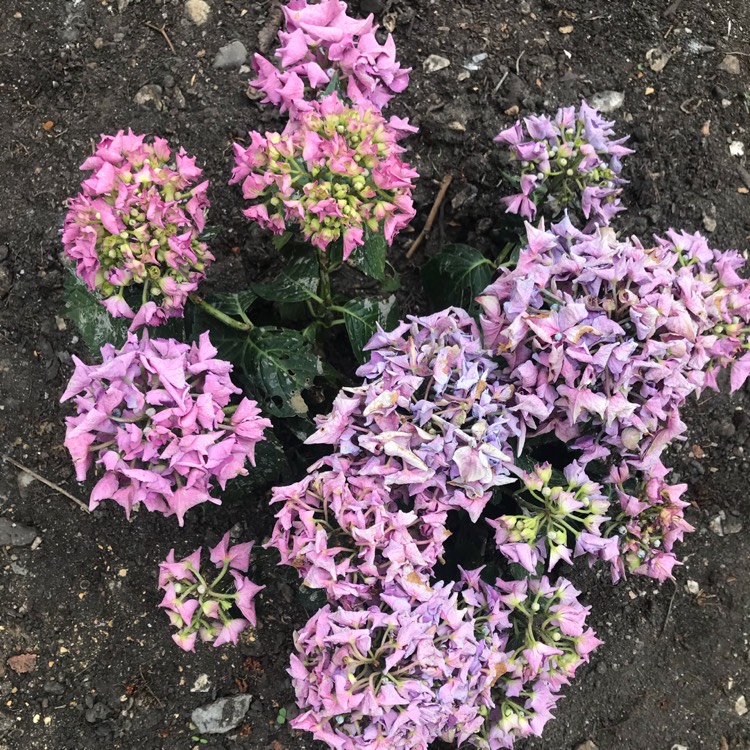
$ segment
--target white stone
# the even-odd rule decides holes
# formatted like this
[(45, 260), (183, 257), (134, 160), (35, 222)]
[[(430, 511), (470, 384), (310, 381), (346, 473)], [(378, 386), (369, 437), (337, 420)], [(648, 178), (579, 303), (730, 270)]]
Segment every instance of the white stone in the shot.
[(205, 0), (188, 0), (185, 4), (185, 14), (191, 22), (198, 26), (205, 24), (209, 18), (211, 13), (211, 8)]

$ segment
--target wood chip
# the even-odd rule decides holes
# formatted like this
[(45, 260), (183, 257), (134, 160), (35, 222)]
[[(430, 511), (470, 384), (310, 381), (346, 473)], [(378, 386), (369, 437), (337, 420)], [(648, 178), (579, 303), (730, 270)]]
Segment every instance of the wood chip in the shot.
[(53, 120), (46, 120), (42, 125), (43, 130), (48, 131), (49, 131), (53, 128), (55, 124)]
[(570, 34), (574, 31), (574, 26), (572, 25), (567, 25), (565, 26), (559, 27), (559, 31), (560, 33), (565, 35)]

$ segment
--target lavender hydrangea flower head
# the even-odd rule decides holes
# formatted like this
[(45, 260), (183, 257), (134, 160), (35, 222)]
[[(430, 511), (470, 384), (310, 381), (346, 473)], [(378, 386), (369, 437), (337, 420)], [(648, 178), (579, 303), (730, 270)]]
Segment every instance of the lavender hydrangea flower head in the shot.
[[(243, 573), (247, 573), (252, 542), (235, 545), (229, 545), (229, 531), (216, 546), (209, 551), (210, 560), (220, 572), (213, 578), (201, 570), (201, 549), (196, 550), (190, 555), (179, 561), (175, 560), (174, 550), (170, 550), (166, 560), (159, 565), (160, 570), (158, 586), (166, 593), (160, 605), (166, 610), (171, 622), (178, 630), (172, 640), (185, 651), (193, 651), (198, 637), (203, 642), (213, 642), (214, 648), (229, 643), (237, 644), (240, 633), (248, 627), (256, 625), (255, 597), (265, 587), (256, 585)], [(231, 616), (231, 608), (236, 606), (242, 617)]]
[(317, 738), (340, 750), (358, 750), (394, 747), (423, 750), (452, 723), (456, 714), (461, 715), (469, 732), (481, 724), (482, 717), (472, 689), (479, 648), (467, 609), (460, 606), (458, 596), (448, 585), (433, 588), (425, 602), (418, 602), (403, 594), (388, 597), (388, 604), (357, 611), (325, 607), (317, 612), (295, 636), (296, 654), (292, 655), (290, 672), (298, 704), (308, 708), (291, 722), (295, 728), (310, 731)]
[[(167, 141), (158, 137), (148, 144), (143, 136), (119, 131), (115, 136), (103, 136), (94, 154), (83, 163), (81, 170), (93, 170), (93, 175), (83, 182), (81, 192), (70, 200), (63, 231), (63, 243), (66, 255), (76, 263), (76, 272), (90, 289), (96, 292), (111, 315), (133, 319), (132, 328), (148, 325), (159, 325), (169, 318), (181, 316), (187, 295), (198, 287), (214, 257), (200, 238), (209, 204), (206, 194), (208, 181), (197, 183), (203, 173), (182, 148), (173, 156)], [(135, 312), (133, 302), (141, 307)]]
[(382, 45), (376, 35), (378, 28), (371, 15), (364, 19), (356, 19), (346, 14), (347, 4), (338, 0), (324, 0), (316, 5), (303, 0), (294, 0), (283, 8), (286, 29), (279, 32), (280, 47), (275, 52), (277, 64), (256, 53), (253, 63), (257, 76), (249, 85), (265, 95), (263, 102), (270, 103), (294, 117), (311, 109), (310, 99), (333, 83), (340, 85), (349, 99), (357, 104), (382, 109), (396, 93), (402, 92), (408, 86), (410, 69), (402, 68), (396, 59), (395, 45), (391, 34)]
[(102, 363), (88, 366), (74, 356), (75, 370), (61, 401), (75, 398), (76, 416), (68, 417), (65, 445), (71, 453), (79, 482), (84, 480), (94, 464), (104, 471), (90, 495), (91, 509), (107, 498), (116, 501), (129, 514), (141, 502), (148, 510), (176, 516), (181, 526), (187, 509), (204, 502), (220, 503), (212, 494), (214, 480), (223, 490), (228, 480), (246, 472), (245, 462), (255, 463), (255, 449), (270, 421), (261, 417), (256, 402), (243, 398), (235, 408), (229, 401), (241, 391), (230, 381), (231, 363), (217, 358), (206, 331), (197, 344), (188, 345), (171, 339), (149, 339), (145, 333), (140, 340), (132, 333), (121, 350), (107, 343), (101, 350)]
[(281, 562), (297, 569), (306, 586), (325, 590), (328, 600), (350, 609), (369, 605), (390, 582), (411, 575), (428, 576), (442, 552), (444, 540), (448, 533), (445, 527), (445, 513), (420, 514), (407, 510), (409, 503), (397, 501), (405, 492), (387, 490), (379, 477), (359, 474), (352, 460), (334, 456), (319, 464), (302, 482), (275, 489), (271, 503), (284, 503), (277, 514), (277, 522), (268, 545), (280, 550)]
[(244, 198), (254, 201), (244, 212), (245, 216), (278, 235), (297, 225), (306, 240), (323, 251), (336, 240), (343, 241), (344, 259), (365, 242), (366, 233), (383, 231), (388, 244), (392, 244), (395, 235), (409, 223), (415, 214), (411, 196), (417, 172), (400, 159), (403, 150), (396, 142), (407, 127), (402, 123), (386, 121), (379, 112), (365, 107), (345, 105), (335, 93), (315, 103), (297, 121), (291, 121), (282, 133), (250, 133), (251, 143), (246, 149), (235, 143), (235, 167), (229, 184), (241, 184)]
[(621, 157), (634, 152), (623, 145), (627, 138), (613, 139), (613, 123), (606, 120), (584, 101), (577, 110), (573, 107), (561, 108), (553, 118), (545, 115), (527, 117), (501, 132), (494, 140), (509, 146), (512, 160), (521, 167), (519, 179), (521, 191), (517, 194), (502, 199), (508, 212), (520, 215), (530, 221), (535, 218), (540, 203), (545, 199), (553, 204), (555, 214), (563, 209), (574, 208), (580, 210), (586, 220), (590, 219), (601, 225), (608, 225), (615, 214), (623, 210), (619, 196), (626, 181), (621, 178)]
[(475, 521), (488, 503), (493, 488), (514, 481), (508, 442), (524, 433), (527, 412), (512, 413), (507, 402), (513, 390), (495, 380), (496, 365), (482, 348), (475, 322), (464, 311), (452, 308), (425, 318), (412, 317), (390, 333), (377, 333), (366, 347), (372, 352), (370, 361), (357, 372), (367, 378), (364, 386), (345, 390), (336, 400), (331, 414), (318, 419), (318, 430), (306, 442), (333, 445), (340, 454), (364, 462), (359, 472), (383, 477), (386, 488), (406, 487), (418, 512), (464, 508)]
[[(552, 414), (542, 428), (582, 452), (581, 462), (606, 457), (612, 449), (643, 470), (654, 464), (667, 444), (685, 431), (678, 410), (688, 396), (704, 387), (716, 387), (716, 372), (734, 361), (743, 348), (743, 327), (750, 318), (750, 284), (736, 275), (737, 258), (708, 250), (703, 241), (675, 237), (648, 249), (636, 240), (618, 242), (609, 229), (582, 235), (565, 220), (548, 231), (527, 226), (528, 241), (514, 270), (505, 270), (478, 298), (485, 344), (505, 360), (507, 373), (519, 397), (525, 394), (541, 397)], [(733, 366), (733, 388), (739, 387), (748, 375), (741, 358)], [(686, 244), (681, 252), (676, 251), (675, 238)]]

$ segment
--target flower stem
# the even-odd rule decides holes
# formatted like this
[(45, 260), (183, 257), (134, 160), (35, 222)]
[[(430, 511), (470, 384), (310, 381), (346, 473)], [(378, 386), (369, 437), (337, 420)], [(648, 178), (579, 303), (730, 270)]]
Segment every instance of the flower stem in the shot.
[(224, 313), (195, 294), (188, 295), (191, 302), (224, 324), (237, 330), (250, 332), (255, 327), (250, 321), (244, 322), (239, 321)]
[(324, 252), (316, 247), (316, 252), (319, 268), (319, 293), (322, 299), (322, 303), (327, 310), (332, 308), (332, 297), (330, 275), (328, 264), (328, 258)]

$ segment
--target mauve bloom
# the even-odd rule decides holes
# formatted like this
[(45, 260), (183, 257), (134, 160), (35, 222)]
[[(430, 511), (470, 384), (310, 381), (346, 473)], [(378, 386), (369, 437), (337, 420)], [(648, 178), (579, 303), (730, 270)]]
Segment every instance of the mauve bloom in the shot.
[(390, 34), (380, 43), (376, 35), (378, 28), (371, 15), (366, 19), (356, 19), (346, 14), (346, 4), (337, 0), (325, 0), (320, 4), (292, 3), (283, 7), (285, 26), (278, 34), (280, 45), (275, 53), (279, 67), (257, 53), (254, 58), (254, 66), (257, 76), (249, 85), (265, 95), (263, 101), (279, 107), (281, 112), (289, 111), (291, 118), (311, 109), (309, 99), (328, 86), (332, 76), (353, 103), (381, 109), (386, 106), (395, 93), (401, 92), (408, 86), (410, 69), (402, 68), (396, 58), (395, 44)]
[(181, 316), (189, 293), (195, 291), (214, 257), (199, 237), (205, 226), (205, 215), (208, 210), (207, 182), (196, 184), (202, 173), (182, 148), (173, 158), (166, 140), (156, 137), (152, 143), (145, 143), (145, 136), (120, 131), (114, 136), (103, 135), (94, 153), (80, 168), (94, 171), (92, 176), (83, 181), (80, 194), (70, 200), (62, 235), (65, 254), (76, 263), (76, 272), (91, 290), (95, 291), (111, 315), (132, 319), (131, 329), (164, 323), (168, 318)]
[(207, 331), (192, 346), (170, 339), (137, 338), (133, 333), (119, 351), (109, 344), (102, 347), (102, 363), (89, 366), (74, 358), (76, 369), (60, 401), (74, 398), (78, 415), (67, 418), (66, 445), (75, 463), (77, 479), (84, 480), (94, 463), (105, 471), (90, 495), (92, 509), (103, 500), (112, 499), (130, 513), (140, 502), (149, 510), (177, 516), (180, 526), (188, 509), (208, 501), (216, 503), (212, 479), (223, 488), (228, 479), (247, 472), (245, 462), (254, 463), (254, 448), (271, 422), (261, 417), (255, 402), (243, 398), (232, 416), (225, 414), (232, 398), (241, 391), (230, 381), (231, 363), (216, 358), (217, 351), (210, 343)]
[[(166, 592), (160, 605), (168, 610), (171, 622), (180, 631), (172, 637), (181, 648), (193, 651), (198, 634), (203, 642), (213, 642), (214, 648), (229, 643), (237, 644), (240, 633), (250, 625), (255, 626), (256, 620), (254, 599), (263, 586), (259, 586), (233, 568), (240, 567), (243, 571), (247, 570), (250, 543), (228, 547), (228, 531), (219, 543), (209, 551), (210, 559), (218, 569), (218, 574), (213, 577), (201, 568), (201, 548), (195, 551), (179, 563), (175, 562), (173, 549), (161, 565), (158, 586)], [(227, 609), (229, 605), (237, 607), (243, 617), (230, 618)], [(232, 579), (235, 586), (228, 585)]]
[(537, 205), (530, 197), (530, 186), (544, 189), (539, 194), (552, 204), (556, 213), (562, 209), (575, 208), (587, 219), (600, 225), (608, 225), (615, 214), (623, 210), (619, 196), (626, 181), (620, 177), (622, 156), (634, 152), (623, 145), (627, 138), (613, 140), (613, 123), (603, 119), (598, 112), (583, 102), (577, 112), (574, 108), (561, 108), (553, 119), (547, 116), (528, 117), (501, 132), (494, 140), (508, 146), (514, 163), (520, 166), (520, 193), (502, 199), (508, 212), (518, 214), (530, 221), (536, 217)]
[(396, 235), (415, 215), (411, 195), (417, 172), (399, 157), (403, 150), (396, 142), (403, 134), (403, 125), (394, 130), (378, 111), (363, 105), (346, 105), (334, 92), (319, 101), (311, 102), (307, 111), (289, 123), (282, 133), (250, 133), (251, 143), (246, 149), (235, 143), (235, 166), (230, 184), (242, 184), (244, 198), (251, 200), (262, 200), (243, 211), (247, 217), (279, 235), (297, 224), (307, 241), (324, 251), (335, 240), (343, 240), (345, 261), (366, 239), (366, 234), (382, 231), (389, 245)]

